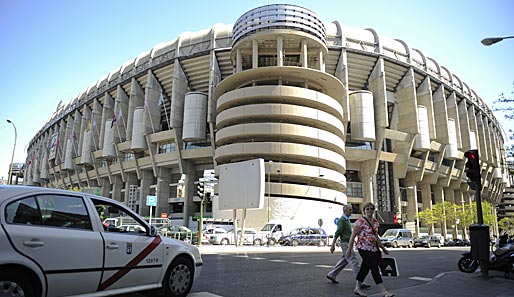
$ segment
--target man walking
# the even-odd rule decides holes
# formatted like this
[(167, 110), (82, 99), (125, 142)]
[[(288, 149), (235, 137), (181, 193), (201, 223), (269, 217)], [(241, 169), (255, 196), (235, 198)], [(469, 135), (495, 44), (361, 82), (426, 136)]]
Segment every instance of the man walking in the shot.
[[(346, 258), (346, 252), (349, 247), (349, 242), (352, 232), (352, 227), (350, 222), (350, 218), (353, 210), (352, 204), (348, 204), (343, 207), (343, 214), (338, 221), (337, 225), (337, 229), (334, 235), (333, 241), (330, 249), (331, 253), (334, 253), (335, 247), (336, 242), (338, 237), (340, 240), (340, 244), (342, 251), (342, 256), (335, 265), (328, 273), (326, 276), (332, 283), (337, 284), (336, 276), (345, 268), (347, 264), (350, 264), (354, 278), (355, 279), (360, 268), (358, 261), (352, 247), (350, 257)], [(363, 283), (361, 287), (363, 289), (368, 288), (371, 286)]]

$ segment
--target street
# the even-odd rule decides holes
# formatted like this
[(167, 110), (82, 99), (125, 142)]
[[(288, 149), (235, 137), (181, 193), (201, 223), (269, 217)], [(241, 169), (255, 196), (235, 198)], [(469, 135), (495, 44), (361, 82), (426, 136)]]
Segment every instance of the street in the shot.
[[(324, 276), (340, 256), (340, 252), (331, 254), (328, 247), (314, 248), (308, 251), (292, 248), (283, 248), (284, 252), (266, 252), (266, 247), (261, 247), (262, 253), (257, 248), (255, 252), (245, 253), (243, 248), (237, 253), (203, 253), (204, 265), (202, 274), (192, 288), (192, 295), (203, 296), (198, 293), (208, 293), (224, 297), (237, 296), (244, 296), (248, 297), (257, 296), (334, 296), (338, 295), (347, 296), (353, 295), (354, 282), (351, 271), (348, 266), (337, 278), (340, 284), (332, 284)], [(395, 289), (414, 286), (423, 284), (431, 280), (440, 273), (457, 270), (457, 262), (462, 252), (469, 250), (469, 247), (445, 247), (441, 248), (414, 248), (390, 249), (390, 256), (395, 257), (399, 267), (400, 277), (383, 278), (387, 289)], [(373, 287), (365, 292), (370, 295), (377, 293), (379, 288)], [(374, 285), (371, 275), (367, 276), (366, 283)], [(223, 251), (223, 247), (219, 247), (218, 251)]]

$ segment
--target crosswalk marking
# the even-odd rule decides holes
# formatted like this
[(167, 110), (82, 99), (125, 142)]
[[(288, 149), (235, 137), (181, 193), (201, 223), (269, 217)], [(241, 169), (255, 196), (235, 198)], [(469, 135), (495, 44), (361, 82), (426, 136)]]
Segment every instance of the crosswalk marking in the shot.
[(322, 268), (331, 268), (334, 266), (326, 265), (315, 265), (315, 267)]
[(222, 297), (222, 296), (214, 294), (207, 292), (192, 292), (194, 293), (190, 293), (186, 296), (191, 297)]
[(250, 259), (257, 260), (266, 260), (266, 258), (258, 257), (253, 257)]
[(290, 262), (291, 264), (300, 265), (306, 265), (311, 263), (299, 262)]
[(283, 263), (287, 261), (285, 260), (283, 260), (273, 259), (268, 261), (273, 262)]
[(432, 278), (420, 277), (409, 277), (409, 279), (415, 280), (424, 281), (428, 282), (432, 280)]

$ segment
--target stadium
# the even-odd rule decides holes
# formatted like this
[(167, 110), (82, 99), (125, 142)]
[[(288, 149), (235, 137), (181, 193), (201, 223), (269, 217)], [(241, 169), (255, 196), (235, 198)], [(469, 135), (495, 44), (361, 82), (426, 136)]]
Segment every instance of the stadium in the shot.
[(476, 197), (464, 173), (464, 151), (479, 148), (482, 173), (482, 199), (498, 205), (508, 183), (502, 129), (491, 110), (478, 95), (454, 73), (418, 49), (410, 48), (407, 42), (377, 34), (375, 30), (350, 27), (337, 21), (324, 22), (313, 11), (294, 5), (278, 4), (259, 7), (246, 12), (232, 25), (217, 24), (199, 32), (185, 32), (170, 42), (158, 44), (95, 81), (55, 112), (28, 145), (24, 184), (46, 187), (96, 189), (99, 194), (125, 203), (142, 215), (149, 215), (146, 196), (158, 196), (154, 214), (164, 214), (188, 226), (200, 212), (200, 199), (197, 194), (197, 183), (202, 182), (212, 197), (207, 206), (207, 215), (216, 218), (232, 218), (232, 211), (219, 211), (216, 178), (221, 165), (264, 158), (265, 178), (264, 208), (249, 210), (247, 225), (259, 228), (270, 219), (302, 218), (310, 223), (322, 219), (329, 222), (340, 215), (343, 204), (352, 203), (358, 216), (362, 204), (370, 200), (377, 205), (382, 223), (391, 224), (397, 219), (411, 224), (418, 235), (420, 228), (437, 228), (445, 235), (449, 226), (425, 226), (416, 219), (418, 212), (444, 200), (459, 204), (470, 203)]

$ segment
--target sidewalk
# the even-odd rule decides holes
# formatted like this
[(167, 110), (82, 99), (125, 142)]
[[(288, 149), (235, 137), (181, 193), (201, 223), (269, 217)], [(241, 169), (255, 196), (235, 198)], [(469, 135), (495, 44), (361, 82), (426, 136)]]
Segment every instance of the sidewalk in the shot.
[[(482, 278), (479, 271), (472, 274), (463, 273), (459, 271), (451, 271), (439, 274), (431, 281), (422, 285), (408, 287), (390, 291), (397, 297), (447, 297), (445, 296), (460, 297), (478, 296), (489, 297), (514, 297), (514, 284), (513, 275), (508, 279), (504, 279), (504, 273), (499, 271), (489, 271), (490, 278)], [(262, 253), (267, 252), (283, 252), (285, 248), (278, 246), (250, 246), (236, 247), (232, 245), (224, 246), (203, 245), (199, 248), (202, 254), (223, 253), (237, 253), (258, 252)], [(291, 247), (297, 251), (308, 252), (318, 252), (322, 250), (326, 250), (326, 247), (306, 246)], [(380, 297), (383, 295), (379, 294), (368, 295), (371, 297)]]
[[(453, 271), (440, 274), (427, 284), (392, 290), (396, 297), (405, 297), (409, 296), (424, 297), (443, 297), (441, 296), (464, 297), (474, 296), (501, 297), (514, 296), (514, 280), (510, 279), (505, 279), (502, 272), (494, 271), (490, 271), (489, 275), (493, 277), (487, 279), (480, 276), (479, 272), (468, 274), (457, 271)], [(381, 294), (374, 294), (369, 297), (376, 297), (381, 296)]]

